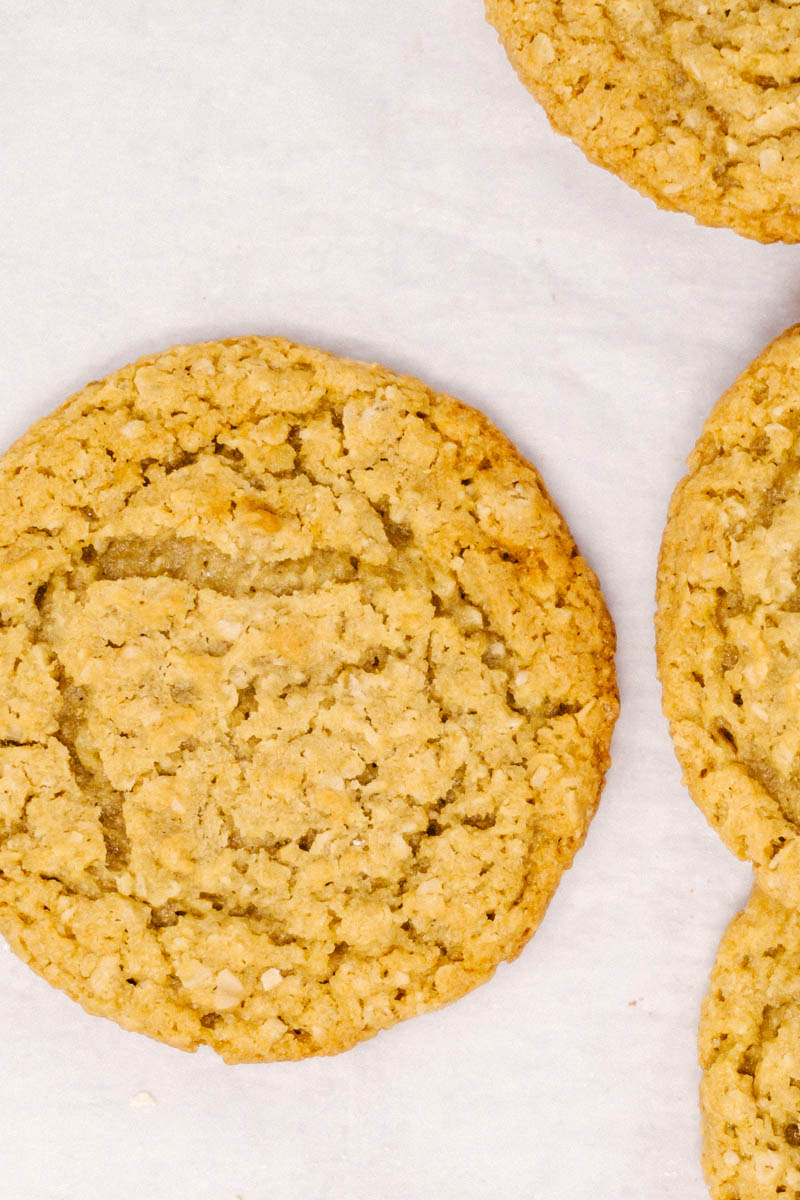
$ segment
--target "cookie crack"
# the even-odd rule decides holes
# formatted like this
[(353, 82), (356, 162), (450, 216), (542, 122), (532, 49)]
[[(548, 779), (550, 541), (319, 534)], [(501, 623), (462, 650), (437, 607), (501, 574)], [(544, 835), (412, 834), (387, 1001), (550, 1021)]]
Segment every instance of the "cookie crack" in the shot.
[(89, 797), (97, 805), (99, 822), (105, 846), (106, 869), (114, 877), (129, 865), (131, 849), (124, 816), (124, 793), (114, 789), (97, 762), (88, 767), (83, 761), (77, 747), (77, 741), (86, 723), (82, 714), (84, 694), (70, 679), (55, 651), (49, 647), (53, 660), (54, 674), (62, 699), (62, 706), (59, 715), (59, 728), (53, 735), (66, 749), (73, 781), (81, 794)]

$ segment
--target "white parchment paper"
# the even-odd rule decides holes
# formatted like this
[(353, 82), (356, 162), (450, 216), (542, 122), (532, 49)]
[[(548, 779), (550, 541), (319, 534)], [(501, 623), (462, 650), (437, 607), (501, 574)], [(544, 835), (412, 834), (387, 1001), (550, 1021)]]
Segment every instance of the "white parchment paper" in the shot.
[(702, 1200), (695, 1040), (699, 1006), (721, 932), (749, 892), (749, 871), (721, 846), (681, 786), (655, 684), (652, 621), (656, 557), (668, 499), (710, 405), (767, 341), (800, 316), (800, 248), (758, 245), (659, 211), (557, 136), (514, 75), (477, 0), (298, 0), (57, 2), (0, 0), (0, 444), (5, 445), (80, 385), (146, 352), (179, 342), (249, 332), (278, 333), (409, 372), (484, 409), (538, 466), (602, 583), (618, 627), (622, 709), (607, 788), (589, 838), (528, 949), (488, 984), (445, 1011), (409, 1022), (336, 1059), (231, 1069), (207, 1052), (190, 1057), (93, 1018), (31, 973), (0, 942), (0, 1195), (19, 1200), (584, 1200)]

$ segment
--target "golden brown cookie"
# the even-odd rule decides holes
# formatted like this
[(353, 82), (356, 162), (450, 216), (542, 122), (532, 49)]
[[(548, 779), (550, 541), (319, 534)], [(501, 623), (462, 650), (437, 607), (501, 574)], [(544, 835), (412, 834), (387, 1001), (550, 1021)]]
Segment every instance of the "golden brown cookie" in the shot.
[(800, 329), (799, 325), (779, 337), (750, 366), (716, 405), (690, 458), (689, 473), (673, 495), (661, 552), (658, 587), (657, 646), (665, 710), (691, 795), (734, 853), (755, 863), (760, 886), (790, 906), (800, 908)]
[(755, 890), (745, 910), (732, 922), (720, 945), (702, 1015), (699, 1039), (700, 1060), (704, 1073), (701, 1088), (704, 1134), (703, 1164), (713, 1200), (794, 1200), (800, 1193), (800, 916)]
[(670, 5), (641, 0), (610, 0), (603, 5), (571, 0), (486, 0), (486, 11), (523, 83), (543, 105), (555, 129), (573, 139), (592, 161), (612, 171), (664, 208), (688, 212), (703, 224), (728, 227), (757, 241), (800, 241), (800, 6), (765, 0), (678, 0)]
[(482, 415), (405, 377), (279, 340), (251, 338), (172, 349), (93, 383), (32, 429), (0, 461), (0, 928), (25, 961), (92, 1011), (188, 1050), (206, 1042), (230, 1061), (296, 1058), (342, 1050), (392, 1023), (459, 997), (521, 951), (583, 838), (598, 800), (616, 711), (612, 628), (596, 583), (533, 469)]

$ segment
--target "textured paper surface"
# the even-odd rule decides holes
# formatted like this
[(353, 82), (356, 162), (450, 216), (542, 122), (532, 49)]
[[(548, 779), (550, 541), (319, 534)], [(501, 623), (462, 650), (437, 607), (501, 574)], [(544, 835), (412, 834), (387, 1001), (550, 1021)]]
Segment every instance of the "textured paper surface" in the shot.
[(108, 5), (33, 0), (4, 6), (0, 62), (1, 247), (0, 440), (3, 446), (77, 387), (138, 355), (177, 342), (247, 332), (278, 333), (411, 372), (487, 411), (537, 465), (601, 580), (618, 627), (622, 714), (613, 746), (614, 762), (598, 818), (536, 937), (518, 961), (454, 1007), (405, 1024), (337, 1059), (230, 1069), (207, 1053), (187, 1056), (92, 1018), (32, 974), (0, 943), (0, 1177), (13, 1200), (306, 1200), (587, 1200), (702, 1200), (695, 1039), (699, 1006), (720, 934), (748, 893), (750, 872), (720, 845), (680, 785), (655, 683), (652, 624), (655, 560), (669, 496), (711, 403), (772, 336), (800, 317), (800, 248), (760, 246), (658, 210), (556, 136), (513, 74), (477, 0), (301, 2), (197, 0), (186, 6), (127, 0)]

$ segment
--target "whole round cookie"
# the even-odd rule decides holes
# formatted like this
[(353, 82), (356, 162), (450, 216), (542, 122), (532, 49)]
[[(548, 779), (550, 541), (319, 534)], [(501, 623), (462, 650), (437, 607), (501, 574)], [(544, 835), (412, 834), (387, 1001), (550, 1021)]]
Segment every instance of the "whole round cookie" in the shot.
[(616, 708), (612, 627), (596, 583), (533, 469), (482, 415), (414, 380), (283, 341), (255, 337), (172, 349), (91, 384), (31, 430), (0, 461), (0, 928), (25, 961), (92, 1011), (188, 1050), (206, 1042), (230, 1061), (283, 1059), (338, 1052), (394, 1022), (457, 998), (521, 951), (586, 832), (601, 789)]
[(648, 0), (611, 0), (603, 6), (567, 0), (486, 0), (486, 11), (523, 83), (544, 107), (555, 129), (573, 139), (592, 161), (610, 170), (664, 208), (688, 212), (703, 224), (728, 227), (757, 241), (800, 241), (800, 7), (767, 0), (679, 0), (668, 6)]
[(702, 1069), (701, 1098), (704, 1131), (703, 1164), (713, 1200), (786, 1200), (800, 1195), (800, 924), (800, 915), (769, 899), (756, 888), (746, 908), (731, 924), (721, 943), (702, 1012), (698, 1045)]
[(753, 861), (761, 886), (789, 906), (800, 907), (800, 326), (788, 330), (763, 352), (716, 405), (689, 460), (689, 473), (673, 495), (661, 551), (658, 585), (657, 646), (665, 712), (691, 794), (727, 844), (738, 856)]

